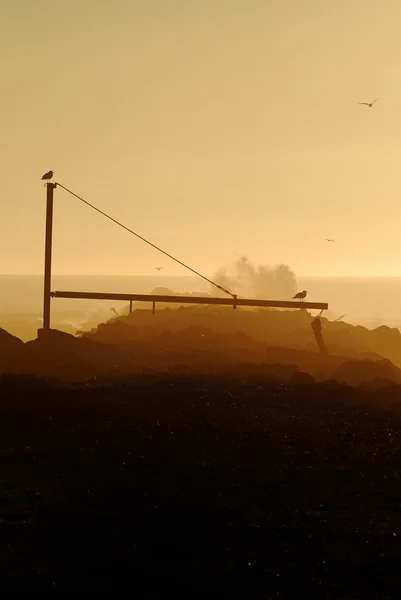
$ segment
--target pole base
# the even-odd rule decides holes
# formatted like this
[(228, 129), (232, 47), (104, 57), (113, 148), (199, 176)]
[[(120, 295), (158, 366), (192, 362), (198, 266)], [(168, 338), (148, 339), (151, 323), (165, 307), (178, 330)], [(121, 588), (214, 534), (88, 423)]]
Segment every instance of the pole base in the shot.
[(37, 331), (37, 338), (40, 339), (48, 338), (51, 334), (51, 331), (53, 330), (49, 329), (39, 328)]

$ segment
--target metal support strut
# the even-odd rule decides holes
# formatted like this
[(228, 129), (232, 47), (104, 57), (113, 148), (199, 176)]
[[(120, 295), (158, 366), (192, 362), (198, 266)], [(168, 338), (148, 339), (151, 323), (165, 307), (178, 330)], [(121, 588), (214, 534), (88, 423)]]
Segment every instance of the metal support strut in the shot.
[(58, 184), (48, 182), (46, 185), (47, 190), (46, 197), (46, 222), (45, 245), (45, 257), (44, 280), (43, 320), (43, 330), (47, 332), (50, 328), (50, 314), (51, 292), (52, 243), (53, 215), (53, 198), (54, 190)]

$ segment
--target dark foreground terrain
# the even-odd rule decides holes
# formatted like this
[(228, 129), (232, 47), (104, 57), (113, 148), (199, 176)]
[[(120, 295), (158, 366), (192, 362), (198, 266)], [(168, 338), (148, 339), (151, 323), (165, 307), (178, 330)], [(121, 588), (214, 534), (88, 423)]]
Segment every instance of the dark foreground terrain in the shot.
[(370, 393), (332, 383), (288, 386), (261, 378), (207, 377), (189, 378), (165, 375), (137, 377), (132, 383), (99, 387), (56, 388), (34, 380), (5, 377), (0, 381), (0, 541), (0, 591), (20, 593), (20, 597), (43, 596), (94, 597), (98, 596), (148, 598), (160, 597), (207, 598), (400, 598), (401, 482), (401, 387)]

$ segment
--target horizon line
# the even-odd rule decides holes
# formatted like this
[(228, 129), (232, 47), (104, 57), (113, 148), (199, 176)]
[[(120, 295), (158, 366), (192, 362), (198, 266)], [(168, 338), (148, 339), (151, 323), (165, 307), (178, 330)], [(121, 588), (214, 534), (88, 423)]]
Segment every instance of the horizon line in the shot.
[[(179, 278), (189, 278), (198, 279), (197, 275), (187, 275), (147, 274), (105, 273), (72, 273), (53, 273), (51, 277), (132, 277), (140, 277)], [(300, 274), (294, 276), (297, 278), (319, 278), (323, 279), (338, 278), (346, 279), (347, 278), (364, 278), (397, 279), (401, 278), (401, 275), (356, 274), (334, 274), (330, 275), (324, 274)], [(0, 277), (44, 277), (44, 273), (0, 273)]]

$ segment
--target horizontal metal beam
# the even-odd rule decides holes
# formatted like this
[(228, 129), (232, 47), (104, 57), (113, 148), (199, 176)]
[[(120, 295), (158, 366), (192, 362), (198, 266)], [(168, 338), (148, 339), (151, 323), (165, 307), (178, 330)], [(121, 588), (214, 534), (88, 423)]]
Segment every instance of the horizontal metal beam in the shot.
[(103, 300), (138, 302), (166, 303), (189, 304), (221, 305), (237, 307), (238, 306), (280, 308), (307, 309), (311, 309), (328, 310), (328, 303), (293, 301), (283, 301), (241, 298), (190, 296), (180, 296), (145, 294), (131, 294), (109, 293), (85, 292), (56, 291), (51, 293), (51, 298), (80, 299)]

